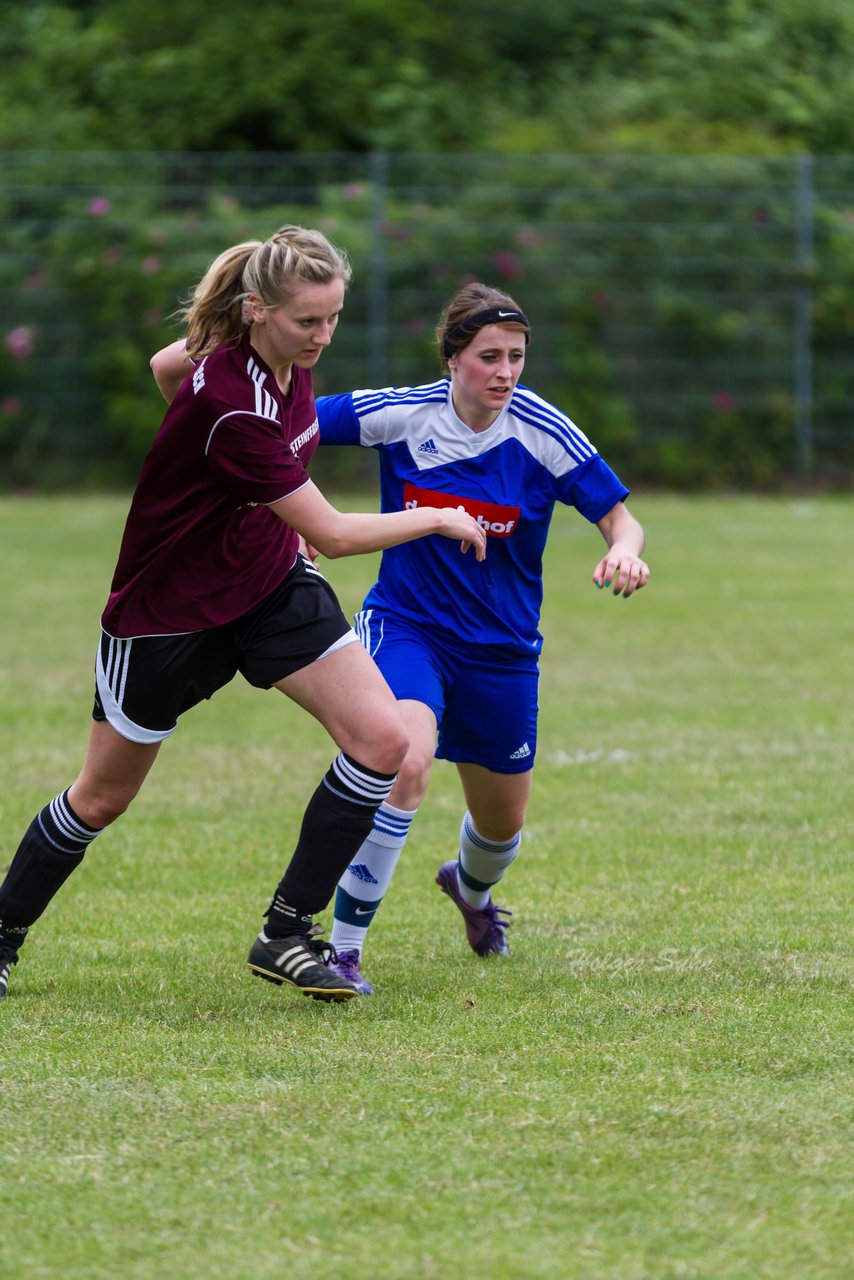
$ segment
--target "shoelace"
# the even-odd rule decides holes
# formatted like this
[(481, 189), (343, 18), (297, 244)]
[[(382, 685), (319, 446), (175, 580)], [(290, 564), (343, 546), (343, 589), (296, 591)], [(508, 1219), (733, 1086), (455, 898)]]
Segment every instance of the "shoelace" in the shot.
[(331, 942), (318, 936), (324, 932), (324, 927), (319, 923), (314, 923), (306, 935), (308, 948), (326, 965), (338, 962), (338, 952)]
[(500, 914), (508, 917), (512, 916), (512, 911), (508, 909), (498, 906), (490, 902), (487, 907), (483, 908), (483, 912), (487, 917), (491, 926), (505, 930), (509, 927), (510, 921), (500, 918)]
[(345, 953), (337, 956), (335, 961), (339, 974), (349, 980), (355, 980), (361, 978), (360, 968), (358, 963), (357, 963)]

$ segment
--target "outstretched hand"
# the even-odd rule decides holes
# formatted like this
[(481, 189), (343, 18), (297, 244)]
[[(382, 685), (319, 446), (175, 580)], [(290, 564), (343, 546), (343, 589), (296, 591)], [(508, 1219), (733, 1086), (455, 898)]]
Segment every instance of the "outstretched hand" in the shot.
[(615, 596), (621, 595), (628, 597), (647, 584), (650, 574), (649, 567), (637, 554), (615, 543), (595, 568), (593, 575), (593, 583), (599, 588), (610, 588)]

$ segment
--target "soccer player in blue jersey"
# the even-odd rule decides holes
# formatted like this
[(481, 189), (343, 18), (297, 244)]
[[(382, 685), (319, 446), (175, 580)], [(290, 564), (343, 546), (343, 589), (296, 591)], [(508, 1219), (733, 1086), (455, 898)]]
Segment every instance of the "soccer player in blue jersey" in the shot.
[(482, 283), (464, 285), (444, 310), (436, 333), (445, 379), (412, 388), (357, 391), (318, 399), (321, 444), (363, 446), (379, 453), (382, 511), (391, 513), (435, 505), (467, 510), (487, 533), (489, 555), (481, 564), (454, 554), (442, 540), (433, 537), (383, 551), (378, 578), (355, 621), (357, 631), (397, 697), (411, 743), (392, 790), (375, 813), (372, 830), (339, 882), (331, 940), (338, 952), (337, 970), (367, 995), (373, 988), (361, 970), (362, 947), (427, 790), (434, 757), (456, 763), (465, 802), (458, 855), (440, 866), (435, 880), (461, 912), (469, 945), (478, 955), (508, 954), (507, 911), (493, 902), (492, 892), (518, 854), (537, 745), (537, 698), (543, 554), (555, 502), (571, 505), (600, 530), (608, 549), (592, 571), (595, 585), (628, 597), (648, 583), (643, 530), (624, 504), (628, 491), (582, 432), (562, 412), (519, 383), (531, 334), (527, 317), (512, 297)]
[(287, 225), (267, 240), (232, 245), (209, 266), (186, 312), (193, 376), (183, 377), (146, 458), (128, 515), (96, 653), (96, 691), (87, 754), (78, 777), (35, 815), (0, 886), (0, 998), (27, 934), (96, 838), (132, 803), (180, 716), (240, 674), (254, 687), (279, 690), (323, 724), (339, 751), (308, 803), (295, 847), (247, 960), (254, 973), (326, 1001), (354, 997), (354, 985), (324, 962), (333, 954), (318, 938), (311, 916), (329, 903), (341, 874), (359, 850), (380, 801), (388, 796), (408, 742), (399, 708), (319, 570), (300, 551), (301, 538), (333, 557), (374, 550), (437, 532), (484, 556), (486, 539), (471, 514), (432, 506), (387, 514), (341, 513), (327, 502), (306, 471), (319, 439), (311, 372), (335, 332), (350, 275), (348, 259), (318, 232)]

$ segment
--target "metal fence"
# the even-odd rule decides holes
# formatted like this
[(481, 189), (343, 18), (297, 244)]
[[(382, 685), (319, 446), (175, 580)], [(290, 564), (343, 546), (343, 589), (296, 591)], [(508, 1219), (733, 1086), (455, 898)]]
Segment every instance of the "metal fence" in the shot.
[(216, 251), (246, 236), (264, 236), (285, 220), (319, 227), (348, 250), (356, 271), (344, 319), (315, 377), (320, 390), (421, 382), (438, 374), (432, 331), (443, 302), (463, 279), (480, 278), (506, 288), (524, 306), (535, 328), (524, 380), (568, 412), (622, 470), (663, 484), (850, 483), (854, 470), (854, 363), (854, 158), (676, 158), (520, 156), (149, 154), (0, 152), (0, 279), (4, 293), (3, 350), (0, 354), (0, 461), (13, 483), (38, 483), (50, 456), (64, 459), (56, 474), (74, 478), (78, 466), (99, 480), (120, 478), (144, 447), (156, 405), (146, 365), (150, 352), (174, 335), (165, 320)]

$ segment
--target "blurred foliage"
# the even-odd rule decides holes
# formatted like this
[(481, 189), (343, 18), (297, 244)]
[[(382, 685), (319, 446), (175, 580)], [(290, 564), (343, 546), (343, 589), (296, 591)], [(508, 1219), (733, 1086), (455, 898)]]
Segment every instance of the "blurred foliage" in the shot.
[[(793, 362), (797, 316), (814, 316), (810, 346), (815, 387), (812, 480), (846, 485), (854, 474), (854, 374), (848, 354), (854, 326), (854, 162), (817, 162), (807, 210), (796, 197), (805, 162), (561, 157), (338, 156), (21, 153), (9, 158), (0, 188), (0, 281), (11, 317), (0, 337), (0, 460), (4, 487), (131, 484), (164, 409), (148, 370), (148, 356), (179, 332), (170, 317), (214, 256), (226, 245), (268, 233), (287, 220), (319, 227), (349, 251), (356, 273), (339, 333), (314, 374), (317, 391), (424, 382), (440, 373), (432, 334), (437, 315), (450, 293), (467, 278), (503, 285), (527, 309), (535, 329), (523, 380), (570, 414), (629, 483), (693, 487), (772, 488), (802, 479)], [(370, 462), (344, 449), (321, 455), (316, 466), (335, 483), (362, 479)], [(813, 257), (797, 263), (798, 218), (814, 222)]]
[[(854, 317), (854, 173), (848, 161), (816, 161), (815, 196), (798, 208), (799, 155), (854, 155), (854, 0), (610, 0), (435, 0), (429, 7), (411, 0), (258, 0), (250, 9), (174, 0), (30, 1), (0, 11), (0, 279), (7, 304), (0, 353), (0, 458), (4, 486), (128, 483), (163, 410), (147, 368), (146, 355), (175, 336), (167, 318), (220, 248), (289, 220), (320, 226), (347, 248), (357, 270), (344, 324), (317, 372), (319, 389), (422, 381), (438, 372), (430, 335), (438, 310), (459, 281), (475, 275), (517, 291), (536, 324), (526, 375), (537, 390), (564, 407), (630, 481), (765, 487), (788, 482), (808, 460), (797, 454), (803, 414), (793, 369), (796, 329), (815, 384), (813, 478), (847, 484), (852, 474), (850, 346)], [(353, 457), (318, 463), (347, 478)], [(798, 249), (806, 218), (814, 224), (814, 244)]]
[(249, 10), (188, 0), (81, 0), (77, 3), (31, 3), (4, 5), (0, 24), (0, 149), (351, 151), (640, 151), (649, 154), (851, 152), (854, 114), (854, 6), (850, 0), (716, 0), (715, 5), (673, 0), (434, 0), (429, 6), (410, 0), (257, 0)]

